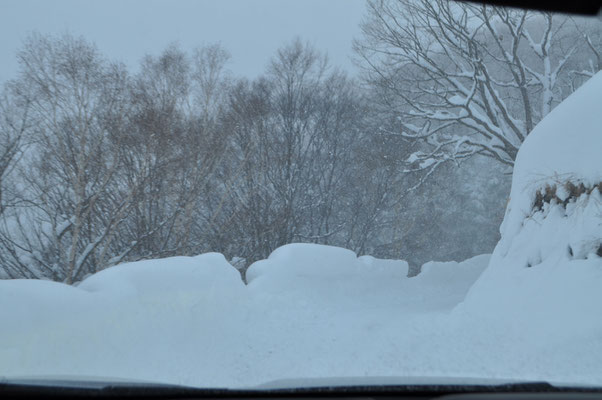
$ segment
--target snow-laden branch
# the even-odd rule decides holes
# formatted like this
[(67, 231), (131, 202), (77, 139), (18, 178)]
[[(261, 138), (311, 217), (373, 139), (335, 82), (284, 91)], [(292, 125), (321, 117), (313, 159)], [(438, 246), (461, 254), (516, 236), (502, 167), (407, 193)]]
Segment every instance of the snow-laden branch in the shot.
[[(356, 49), (365, 61), (372, 83), (388, 96), (386, 106), (397, 118), (398, 134), (409, 141), (419, 141), (429, 149), (411, 159), (418, 164), (407, 170), (429, 170), (438, 163), (479, 154), (490, 157), (505, 165), (512, 165), (519, 147), (536, 124), (563, 97), (566, 68), (576, 57), (577, 45), (561, 53), (558, 49), (562, 40), (575, 32), (567, 29), (565, 17), (542, 13), (436, 0), (432, 1), (393, 2), (369, 1), (370, 16), (363, 26), (364, 41), (356, 43)], [(586, 40), (578, 34), (574, 40)]]

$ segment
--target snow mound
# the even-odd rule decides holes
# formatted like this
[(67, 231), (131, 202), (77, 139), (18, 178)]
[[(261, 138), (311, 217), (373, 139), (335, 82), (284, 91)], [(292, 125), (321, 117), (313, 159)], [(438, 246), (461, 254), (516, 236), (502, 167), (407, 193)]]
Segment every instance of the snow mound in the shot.
[(268, 259), (258, 261), (252, 264), (247, 271), (247, 279), (250, 284), (258, 285), (260, 281), (269, 280), (285, 285), (289, 283), (296, 284), (297, 278), (314, 278), (322, 280), (330, 278), (337, 280), (346, 277), (352, 277), (356, 279), (374, 279), (381, 280), (384, 276), (394, 279), (402, 279), (408, 276), (408, 262), (397, 260), (382, 260), (369, 256), (358, 257), (352, 250), (331, 246), (315, 244), (296, 243), (282, 246), (271, 253)]
[(500, 268), (521, 270), (544, 263), (569, 265), (572, 260), (591, 259), (593, 263), (600, 262), (602, 235), (602, 200), (600, 193), (602, 178), (602, 113), (599, 108), (602, 103), (602, 72), (599, 72), (558, 106), (533, 129), (519, 150), (515, 164), (510, 200), (500, 229), (501, 239), (494, 252), (490, 269)]
[[(551, 112), (530, 134), (519, 151), (515, 166), (510, 202), (501, 228), (502, 236), (492, 255), (489, 265), (467, 294), (465, 301), (454, 310), (455, 320), (487, 326), (493, 332), (504, 332), (498, 343), (500, 347), (524, 349), (523, 366), (519, 368), (532, 375), (546, 368), (566, 367), (565, 379), (569, 381), (602, 375), (602, 260), (600, 252), (602, 237), (602, 199), (598, 184), (602, 178), (602, 114), (599, 109), (602, 102), (602, 72), (598, 74)], [(572, 196), (564, 189), (580, 187)]]
[(294, 303), (305, 304), (309, 302), (328, 306), (346, 304), (350, 307), (353, 302), (370, 301), (380, 303), (399, 299), (398, 293), (401, 282), (407, 279), (409, 266), (407, 262), (396, 260), (382, 260), (369, 256), (357, 257), (353, 251), (332, 246), (300, 243), (286, 245), (277, 249), (265, 260), (258, 261), (252, 264), (247, 271), (248, 287), (250, 291), (266, 296), (278, 296), (280, 301), (288, 301)]
[[(50, 281), (22, 280), (0, 281), (0, 376), (35, 376), (39, 375), (92, 376), (111, 376), (160, 382), (184, 383), (203, 355), (218, 360), (217, 353), (239, 342), (239, 331), (231, 325), (230, 317), (241, 318), (237, 313), (243, 303), (244, 286), (237, 271), (227, 263), (221, 254), (210, 253), (195, 257), (179, 257), (122, 264), (94, 274), (75, 287)], [(212, 342), (218, 339), (221, 343), (216, 350)]]
[(342, 273), (346, 274), (350, 273), (349, 269), (355, 267), (357, 256), (353, 251), (332, 246), (297, 243), (283, 246), (273, 251), (267, 259), (258, 261), (252, 264), (247, 271), (247, 279), (249, 283), (260, 278), (271, 277), (276, 275), (280, 277), (307, 276), (336, 276)]
[(95, 274), (82, 281), (77, 287), (87, 292), (111, 292), (118, 295), (138, 295), (155, 294), (164, 292), (201, 291), (239, 288), (241, 291), (244, 286), (239, 273), (220, 253), (207, 253), (194, 257), (173, 257), (165, 259), (148, 260), (124, 264), (106, 269)]
[(516, 235), (525, 219), (532, 215), (536, 192), (550, 185), (554, 185), (560, 182), (582, 183), (586, 186), (592, 187), (602, 181), (602, 158), (600, 154), (602, 147), (602, 70), (589, 80), (549, 113), (532, 131), (521, 146), (515, 160), (510, 201), (504, 221), (501, 227), (502, 239)]

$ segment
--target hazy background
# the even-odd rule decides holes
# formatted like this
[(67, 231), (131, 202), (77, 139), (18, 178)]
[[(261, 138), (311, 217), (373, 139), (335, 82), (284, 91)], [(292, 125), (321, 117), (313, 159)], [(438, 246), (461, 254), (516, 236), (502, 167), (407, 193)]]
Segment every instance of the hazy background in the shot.
[(359, 25), (364, 9), (364, 0), (253, 0), (181, 0), (177, 1), (153, 0), (138, 1), (130, 0), (110, 0), (96, 1), (74, 0), (0, 0), (0, 82), (13, 77), (17, 69), (15, 53), (28, 33), (34, 30), (44, 34), (59, 34), (65, 32), (83, 36), (96, 44), (101, 52), (111, 58), (126, 62), (129, 67), (135, 70), (141, 57), (146, 53), (159, 54), (170, 42), (178, 42), (184, 51), (205, 43), (219, 42), (233, 55), (229, 67), (236, 74), (252, 78), (261, 73), (269, 59), (279, 46), (297, 36), (310, 42), (320, 50), (328, 52), (332, 64), (340, 66), (352, 72), (353, 66), (349, 58), (351, 51), (351, 41), (359, 32)]
[[(445, 0), (382, 1), (378, 0), (333, 0), (31, 1), (0, 1), (0, 82), (15, 78), (0, 89), (0, 278), (44, 278), (73, 284), (107, 267), (129, 261), (220, 252), (241, 271), (285, 244), (300, 242), (339, 246), (363, 255), (408, 261), (413, 275), (428, 261), (462, 260), (492, 251), (500, 237), (499, 229), (508, 201), (511, 172), (519, 146), (535, 124), (591, 76), (602, 70), (602, 27), (599, 20), (499, 9)], [(331, 64), (347, 71), (324, 70), (321, 54), (329, 53)], [(360, 60), (363, 74), (357, 74), (350, 57)], [(513, 54), (515, 42), (519, 50), (511, 61), (502, 54)], [(126, 68), (114, 68), (112, 61), (125, 62)], [(542, 32), (549, 32), (545, 41), (539, 44)], [(18, 49), (22, 65), (15, 62)]]

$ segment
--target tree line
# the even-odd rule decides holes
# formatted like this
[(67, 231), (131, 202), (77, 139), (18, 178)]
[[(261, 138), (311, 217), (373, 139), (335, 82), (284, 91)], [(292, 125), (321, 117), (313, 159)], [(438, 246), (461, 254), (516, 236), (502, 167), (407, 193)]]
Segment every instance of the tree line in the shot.
[(251, 80), (234, 76), (228, 70), (229, 53), (217, 44), (186, 52), (174, 45), (143, 59), (137, 74), (103, 56), (93, 44), (81, 37), (31, 34), (18, 53), (19, 75), (3, 85), (0, 103), (0, 278), (41, 278), (73, 283), (96, 271), (127, 261), (219, 251), (241, 270), (280, 246), (292, 242), (311, 242), (345, 247), (362, 254), (408, 259), (414, 268), (429, 259), (460, 259), (491, 250), (498, 238), (497, 227), (504, 211), (511, 167), (518, 148), (533, 126), (557, 104), (600, 69), (600, 23), (563, 16), (444, 1), (369, 0), (361, 35), (353, 44), (361, 75), (355, 78), (330, 65), (326, 55), (298, 39), (283, 45), (273, 56), (262, 76)]

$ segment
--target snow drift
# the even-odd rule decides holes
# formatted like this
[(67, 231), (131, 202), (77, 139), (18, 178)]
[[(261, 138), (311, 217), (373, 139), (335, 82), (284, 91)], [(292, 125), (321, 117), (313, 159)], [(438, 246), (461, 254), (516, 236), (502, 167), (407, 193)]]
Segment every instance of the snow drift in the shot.
[(602, 102), (602, 73), (598, 73), (557, 107), (535, 127), (519, 150), (514, 170), (510, 201), (500, 231), (502, 237), (494, 252), (488, 269), (471, 291), (469, 298), (475, 298), (474, 303), (486, 304), (487, 312), (493, 312), (493, 308), (519, 307), (525, 310), (554, 313), (560, 310), (572, 310), (579, 320), (587, 320), (581, 317), (580, 312), (602, 310), (602, 259), (598, 253), (602, 240), (602, 200), (599, 184), (602, 180), (602, 114), (599, 109)]
[[(0, 281), (0, 376), (64, 375), (112, 377), (202, 386), (246, 386), (284, 378), (339, 376), (438, 376), (451, 374), (458, 369), (456, 360), (446, 367), (436, 356), (426, 357), (434, 349), (452, 347), (447, 334), (439, 336), (447, 322), (435, 322), (432, 317), (446, 315), (461, 299), (487, 263), (489, 256), (480, 256), (463, 263), (429, 263), (423, 276), (407, 278), (408, 266), (404, 261), (378, 259), (368, 256), (358, 257), (351, 251), (335, 247), (293, 243), (278, 249), (267, 259), (256, 263), (248, 270), (249, 285), (244, 286), (236, 269), (219, 254), (207, 254), (196, 257), (178, 257), (119, 265), (93, 275), (74, 287), (54, 282), (27, 280)], [(429, 343), (428, 332), (437, 332), (438, 343)]]
[(290, 244), (277, 249), (266, 259), (252, 264), (247, 271), (248, 290), (263, 296), (277, 296), (280, 301), (300, 301), (304, 303), (311, 302), (313, 306), (319, 308), (329, 304), (357, 303), (360, 308), (362, 303), (389, 302), (399, 297), (394, 293), (399, 289), (400, 283), (408, 276), (408, 262), (395, 260), (380, 260), (370, 256), (357, 257), (354, 252), (346, 249), (329, 246), (310, 244)]

